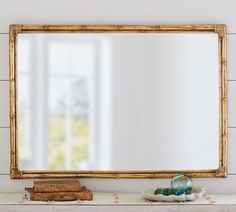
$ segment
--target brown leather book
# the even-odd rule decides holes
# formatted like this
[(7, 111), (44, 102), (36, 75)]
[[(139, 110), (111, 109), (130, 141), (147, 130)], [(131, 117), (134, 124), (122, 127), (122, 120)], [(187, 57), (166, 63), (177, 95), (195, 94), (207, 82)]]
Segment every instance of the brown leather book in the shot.
[(86, 189), (86, 187), (82, 187), (82, 190), (78, 192), (51, 192), (47, 193), (43, 192), (34, 192), (34, 189), (32, 188), (25, 188), (25, 189), (27, 192), (27, 199), (33, 201), (66, 201), (85, 200), (92, 200), (93, 198), (93, 194), (91, 190)]
[(55, 181), (35, 181), (34, 184), (34, 192), (60, 192), (60, 191), (64, 192), (71, 191), (69, 192), (74, 192), (81, 191), (81, 186), (79, 181), (77, 180), (59, 180)]

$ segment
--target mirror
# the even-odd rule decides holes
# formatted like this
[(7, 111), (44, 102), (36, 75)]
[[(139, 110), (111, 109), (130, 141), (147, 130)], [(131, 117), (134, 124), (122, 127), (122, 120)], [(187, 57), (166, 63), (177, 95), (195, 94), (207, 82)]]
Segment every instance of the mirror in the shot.
[(14, 76), (11, 87), (11, 114), (16, 114), (11, 121), (11, 146), (12, 150), (11, 173), (12, 178), (53, 177), (169, 177), (179, 172), (186, 172), (194, 177), (209, 177), (226, 176), (226, 128), (225, 41), (225, 25), (195, 26), (189, 30), (188, 26), (163, 28), (138, 26), (134, 27), (126, 26), (116, 28), (116, 26), (93, 26), (78, 26), (69, 31), (68, 26), (39, 26), (13, 25), (10, 30), (12, 37), (10, 48), (11, 75)]

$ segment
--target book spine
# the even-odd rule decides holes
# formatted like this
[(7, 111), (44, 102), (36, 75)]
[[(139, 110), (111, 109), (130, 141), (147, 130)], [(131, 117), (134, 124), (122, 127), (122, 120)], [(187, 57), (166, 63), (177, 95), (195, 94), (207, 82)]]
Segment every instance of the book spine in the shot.
[(73, 192), (77, 192), (81, 191), (81, 187), (79, 183), (75, 183), (77, 184), (35, 184), (34, 187), (34, 192), (46, 192), (44, 193), (53, 192), (69, 192), (67, 191)]
[(65, 193), (67, 192), (59, 193), (30, 193), (30, 200), (35, 201), (67, 201), (84, 200), (92, 200), (93, 198), (93, 193), (89, 190), (81, 192), (71, 192)]

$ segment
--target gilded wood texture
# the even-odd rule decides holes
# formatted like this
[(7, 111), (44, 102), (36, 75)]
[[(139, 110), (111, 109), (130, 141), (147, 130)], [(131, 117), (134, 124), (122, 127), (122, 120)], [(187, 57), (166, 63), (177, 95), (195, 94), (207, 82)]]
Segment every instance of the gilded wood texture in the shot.
[[(227, 99), (226, 68), (227, 64), (226, 55), (226, 25), (220, 24), (210, 24), (208, 25), (11, 25), (9, 31), (10, 29), (9, 50), (10, 64), (10, 133), (11, 155), (11, 167), (10, 173), (12, 179), (39, 178), (75, 178), (79, 177), (90, 178), (167, 178), (175, 176), (179, 172), (188, 174), (193, 177), (227, 177)], [(149, 171), (44, 171), (46, 170), (38, 171), (29, 171), (19, 170), (17, 140), (18, 142), (17, 123), (17, 72), (16, 68), (17, 58), (17, 35), (20, 33), (50, 33), (48, 32), (61, 33), (73, 33), (78, 32), (82, 33), (91, 32), (101, 33), (106, 32), (122, 33), (126, 32), (147, 33), (154, 32), (159, 33), (170, 32), (198, 32), (205, 33), (207, 32), (218, 33), (219, 45), (219, 66), (220, 80), (219, 85), (220, 91), (220, 137), (219, 139), (220, 143), (219, 168), (212, 170), (177, 170), (169, 171), (165, 170)]]

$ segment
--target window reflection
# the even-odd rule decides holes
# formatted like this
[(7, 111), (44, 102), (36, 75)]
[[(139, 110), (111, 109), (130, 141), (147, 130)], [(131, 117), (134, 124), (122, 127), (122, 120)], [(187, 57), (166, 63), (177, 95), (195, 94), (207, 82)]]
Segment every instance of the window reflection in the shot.
[[(65, 40), (60, 36), (44, 36), (40, 35), (34, 36), (30, 35), (23, 37), (19, 43), (19, 61), (25, 61), (26, 57), (28, 62), (19, 64), (19, 89), (20, 97), (19, 101), (20, 115), (19, 133), (20, 149), (20, 166), (24, 169), (46, 169), (55, 170), (88, 169), (95, 166), (95, 161), (99, 161), (99, 154), (95, 151), (94, 138), (96, 134), (103, 134), (98, 132), (99, 128), (94, 117), (98, 117), (99, 110), (96, 109), (102, 101), (98, 102), (98, 99), (102, 92), (101, 85), (97, 80), (102, 80), (103, 72), (98, 78), (99, 72), (106, 71), (106, 60), (100, 58), (109, 50), (109, 40), (105, 39), (101, 40), (94, 38), (77, 38), (71, 35), (71, 39)], [(109, 101), (108, 90), (103, 93), (106, 102)], [(109, 89), (106, 82), (104, 82), (105, 89)], [(108, 117), (109, 108), (107, 108), (106, 113)]]

